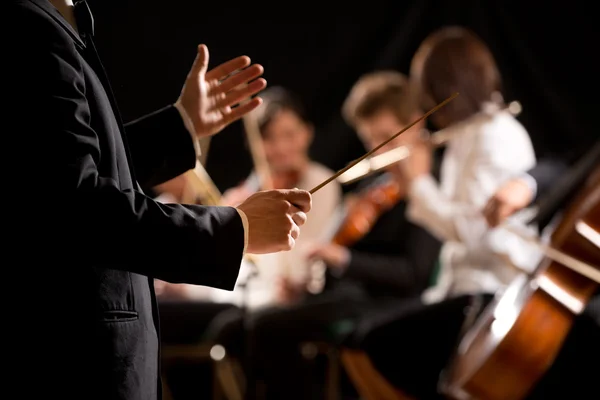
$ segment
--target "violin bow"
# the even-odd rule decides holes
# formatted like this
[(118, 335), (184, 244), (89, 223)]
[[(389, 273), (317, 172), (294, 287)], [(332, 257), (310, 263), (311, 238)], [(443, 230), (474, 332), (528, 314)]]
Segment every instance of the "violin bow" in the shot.
[(387, 144), (415, 125), (443, 107), (452, 100), (458, 96), (458, 93), (455, 93), (437, 105), (397, 133), (374, 148), (362, 156), (350, 163), (345, 167), (341, 169), (329, 178), (309, 191), (311, 195), (315, 193), (322, 188), (356, 165), (370, 156)]
[(587, 278), (600, 284), (600, 270), (593, 266), (585, 262), (575, 258), (553, 247), (542, 242), (538, 237), (528, 235), (517, 228), (506, 224), (501, 227), (514, 234), (521, 239), (535, 246), (548, 258), (555, 261)]
[(261, 138), (258, 122), (254, 112), (251, 112), (243, 117), (244, 130), (248, 141), (253, 162), (259, 180), (260, 190), (266, 190), (273, 189), (273, 181), (268, 163), (266, 157), (264, 147)]

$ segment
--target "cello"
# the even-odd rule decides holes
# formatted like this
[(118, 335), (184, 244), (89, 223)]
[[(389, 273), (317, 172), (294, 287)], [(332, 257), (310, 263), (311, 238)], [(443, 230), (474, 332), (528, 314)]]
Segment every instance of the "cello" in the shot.
[(462, 338), (455, 355), (442, 377), (440, 384), (440, 390), (452, 400), (523, 400), (553, 363), (577, 317), (598, 289), (600, 282), (600, 166), (593, 160), (595, 169), (567, 206), (550, 240), (550, 246), (539, 245), (544, 249), (544, 257), (534, 272), (516, 279), (508, 288), (488, 305)]

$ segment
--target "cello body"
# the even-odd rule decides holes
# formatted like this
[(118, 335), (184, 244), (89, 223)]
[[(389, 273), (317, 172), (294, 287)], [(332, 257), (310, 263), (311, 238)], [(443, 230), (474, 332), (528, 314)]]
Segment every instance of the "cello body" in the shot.
[[(440, 389), (445, 395), (454, 400), (521, 400), (525, 398), (553, 363), (576, 318), (583, 310), (598, 288), (598, 282), (579, 273), (559, 262), (545, 256), (532, 275), (519, 277), (490, 303), (463, 337), (449, 366), (442, 374)], [(600, 181), (597, 170), (566, 209), (551, 239), (551, 247), (598, 270), (600, 265)]]

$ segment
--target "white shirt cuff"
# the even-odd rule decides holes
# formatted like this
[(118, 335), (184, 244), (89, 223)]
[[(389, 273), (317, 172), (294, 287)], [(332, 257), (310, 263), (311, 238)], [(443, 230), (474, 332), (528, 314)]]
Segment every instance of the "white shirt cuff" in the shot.
[(518, 179), (519, 179), (525, 183), (530, 189), (531, 190), (533, 195), (532, 198), (535, 198), (537, 194), (537, 183), (535, 179), (530, 175), (528, 173), (524, 173), (520, 175), (519, 174)]
[(159, 194), (155, 199), (154, 197), (154, 201), (166, 204), (178, 203), (177, 199), (171, 194), (166, 192)]
[(192, 137), (193, 142), (196, 155), (198, 158), (201, 154), (201, 150), (200, 141), (197, 137), (191, 120), (178, 99), (174, 106), (180, 114), (186, 128)]
[(243, 211), (237, 208), (236, 209), (242, 221), (244, 233), (244, 244), (243, 253), (245, 256), (247, 248), (248, 244), (248, 240), (249, 226), (247, 217)]

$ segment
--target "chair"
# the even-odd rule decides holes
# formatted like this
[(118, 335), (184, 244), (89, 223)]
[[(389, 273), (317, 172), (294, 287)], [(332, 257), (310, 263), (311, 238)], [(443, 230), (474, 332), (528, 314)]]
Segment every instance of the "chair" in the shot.
[[(211, 321), (224, 312), (231, 309), (236, 309), (233, 305), (183, 301), (164, 301), (159, 303), (161, 314), (162, 341), (161, 348), (161, 361), (164, 370), (172, 365), (186, 363), (205, 363), (212, 366), (213, 373), (213, 400), (220, 400), (224, 398), (231, 400), (242, 400), (235, 391), (235, 387), (229, 382), (233, 380), (228, 358), (220, 355), (219, 350), (209, 332), (206, 321)], [(166, 400), (173, 399), (168, 383), (163, 374), (163, 395)], [(212, 322), (208, 322), (209, 327)]]
[(345, 349), (341, 351), (341, 361), (344, 368), (358, 392), (366, 400), (415, 400), (390, 384), (377, 370), (371, 362), (367, 354), (359, 350)]
[[(161, 349), (161, 362), (164, 370), (168, 367), (183, 362), (208, 362), (211, 360), (210, 355), (210, 345), (201, 342), (197, 344), (164, 344)], [(163, 371), (162, 379), (163, 385), (163, 398), (166, 400), (174, 400), (166, 378)], [(214, 400), (219, 400), (220, 398), (218, 390), (213, 393), (215, 393)]]
[(354, 319), (343, 319), (334, 322), (328, 326), (326, 334), (328, 339), (322, 342), (312, 342), (312, 341), (301, 343), (299, 351), (305, 359), (313, 359), (319, 355), (324, 355), (327, 359), (327, 364), (325, 396), (327, 400), (340, 400), (340, 382), (342, 366), (340, 355), (340, 347), (337, 343), (341, 343), (343, 338), (354, 330), (355, 324)]

